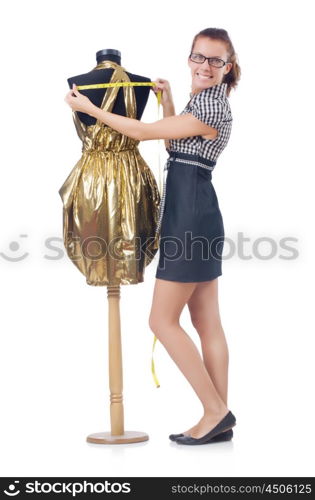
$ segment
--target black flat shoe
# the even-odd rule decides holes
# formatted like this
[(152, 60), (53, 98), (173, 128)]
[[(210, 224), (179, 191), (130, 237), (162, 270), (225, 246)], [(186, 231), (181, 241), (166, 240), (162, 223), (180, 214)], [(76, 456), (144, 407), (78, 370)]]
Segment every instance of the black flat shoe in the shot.
[(196, 445), (205, 444), (213, 442), (213, 438), (217, 436), (223, 432), (228, 430), (232, 427), (236, 425), (236, 418), (230, 410), (213, 429), (209, 432), (200, 438), (194, 438), (190, 436), (181, 436), (176, 439), (176, 443), (180, 444), (191, 445)]
[[(211, 442), (215, 442), (226, 441), (231, 440), (233, 436), (233, 431), (234, 430), (230, 429), (229, 430), (222, 432), (211, 439)], [(173, 441), (176, 441), (178, 437), (186, 436), (182, 433), (178, 434), (173, 434), (169, 435), (169, 439)]]

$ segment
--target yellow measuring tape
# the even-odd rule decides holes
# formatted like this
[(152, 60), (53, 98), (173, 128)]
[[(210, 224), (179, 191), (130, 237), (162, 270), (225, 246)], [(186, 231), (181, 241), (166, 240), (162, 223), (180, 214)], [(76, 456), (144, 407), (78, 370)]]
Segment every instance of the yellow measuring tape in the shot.
[[(128, 81), (130, 82), (116, 82), (97, 84), (93, 84), (83, 85), (77, 86), (77, 89), (80, 90), (98, 88), (116, 87), (139, 86), (156, 86), (156, 82), (132, 82)], [(157, 94), (158, 104), (159, 106), (161, 102), (161, 96), (162, 92), (158, 90)]]
[[(140, 86), (155, 86), (157, 82), (113, 82), (111, 83), (92, 84), (86, 85), (81, 85), (77, 86), (78, 90), (92, 89), (114, 87)], [(156, 375), (154, 361), (153, 357), (155, 345), (158, 338), (154, 335), (151, 364), (151, 369), (154, 380), (158, 389), (160, 385)], [(162, 200), (162, 180), (163, 172), (161, 172), (160, 157), (160, 138), (158, 141), (158, 166), (159, 174), (160, 194)], [(162, 91), (157, 91), (158, 115), (158, 120), (160, 115), (160, 108)]]

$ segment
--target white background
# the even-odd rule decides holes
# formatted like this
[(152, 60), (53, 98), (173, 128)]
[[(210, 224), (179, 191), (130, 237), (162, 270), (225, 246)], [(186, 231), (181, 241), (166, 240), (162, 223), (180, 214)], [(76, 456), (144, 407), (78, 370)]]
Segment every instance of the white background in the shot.
[[(1, 476), (314, 476), (314, 206), (314, 60), (314, 40), (310, 1), (236, 1), (160, 2), (128, 1), (113, 2), (76, 0), (60, 4), (34, 1), (6, 3), (1, 16), (1, 132), (2, 146), (0, 195), (1, 211), (0, 271), (2, 296), (1, 301)], [(230, 351), (229, 406), (237, 418), (233, 442), (193, 447), (180, 446), (168, 440), (169, 433), (185, 430), (200, 420), (202, 409), (198, 399), (161, 344), (156, 345), (155, 363), (161, 387), (156, 390), (150, 367), (153, 336), (148, 321), (158, 257), (146, 268), (144, 284), (121, 287), (121, 311), (124, 377), (125, 430), (146, 431), (151, 438), (146, 443), (123, 445), (89, 445), (85, 440), (89, 433), (110, 430), (107, 361), (107, 288), (87, 286), (85, 278), (65, 255), (62, 242), (62, 208), (58, 190), (81, 155), (81, 146), (73, 125), (71, 110), (63, 100), (68, 90), (67, 78), (91, 70), (96, 64), (95, 53), (102, 48), (120, 49), (123, 67), (130, 72), (152, 78), (167, 78), (171, 83), (177, 114), (182, 110), (189, 98), (191, 81), (187, 60), (194, 34), (207, 27), (226, 28), (237, 52), (242, 73), (238, 88), (229, 97), (234, 120), (230, 143), (217, 162), (213, 178), (229, 243), (236, 246), (232, 256), (223, 262), (223, 275), (219, 278), (220, 312)], [(157, 177), (157, 140), (140, 144), (141, 153)], [(156, 100), (152, 92), (142, 120), (149, 123), (157, 119)], [(198, 344), (198, 338), (185, 307), (180, 323)], [(281, 248), (281, 238), (296, 238), (290, 245), (296, 249), (297, 257), (290, 260), (291, 252)], [(272, 238), (276, 255), (268, 258), (272, 246), (267, 242), (258, 244), (259, 257), (252, 249), (258, 238)], [(243, 247), (244, 259), (237, 234), (248, 238)], [(54, 250), (47, 247), (48, 238), (53, 238)], [(161, 158), (164, 163), (165, 149), (160, 143)]]

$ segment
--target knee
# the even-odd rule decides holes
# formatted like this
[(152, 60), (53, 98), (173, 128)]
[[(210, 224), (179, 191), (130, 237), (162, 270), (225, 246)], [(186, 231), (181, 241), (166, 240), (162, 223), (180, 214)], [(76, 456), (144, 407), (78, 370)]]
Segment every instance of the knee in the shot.
[(203, 321), (198, 317), (193, 316), (192, 318), (191, 316), (191, 321), (193, 326), (198, 333), (200, 336), (205, 328), (205, 322)]
[(191, 322), (194, 328), (198, 331), (200, 331), (203, 327), (205, 323), (205, 318), (203, 318), (201, 314), (197, 311), (193, 313), (191, 311), (190, 314)]
[(173, 322), (159, 316), (155, 315), (151, 315), (149, 318), (149, 326), (152, 331), (157, 338), (161, 341), (163, 340), (163, 337), (169, 336), (173, 328), (176, 327), (176, 322)]
[(192, 324), (195, 329), (199, 335), (201, 337), (205, 335), (213, 334), (221, 332), (223, 330), (220, 319), (218, 318), (205, 318), (198, 316), (192, 316), (191, 319)]
[(157, 338), (159, 335), (159, 333), (161, 329), (161, 322), (159, 318), (155, 315), (151, 314), (149, 318), (149, 326), (151, 330), (155, 335)]

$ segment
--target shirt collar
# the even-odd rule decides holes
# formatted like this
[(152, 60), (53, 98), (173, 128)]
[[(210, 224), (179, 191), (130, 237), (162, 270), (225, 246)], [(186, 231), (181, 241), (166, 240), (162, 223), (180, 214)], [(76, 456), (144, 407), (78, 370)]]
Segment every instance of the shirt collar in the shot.
[(190, 94), (190, 98), (194, 98), (193, 97), (202, 93), (205, 93), (214, 97), (226, 97), (227, 83), (221, 83), (205, 89), (204, 89), (196, 94), (191, 92)]

